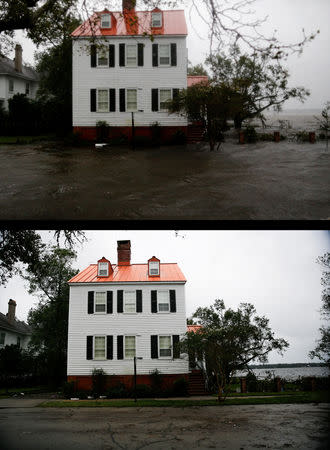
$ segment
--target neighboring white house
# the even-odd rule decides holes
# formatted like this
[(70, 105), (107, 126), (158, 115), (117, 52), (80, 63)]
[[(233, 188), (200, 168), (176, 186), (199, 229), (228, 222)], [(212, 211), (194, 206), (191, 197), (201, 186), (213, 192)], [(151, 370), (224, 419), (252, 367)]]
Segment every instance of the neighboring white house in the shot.
[(123, 0), (123, 12), (111, 12), (106, 9), (101, 12), (97, 12), (72, 33), (73, 41), (73, 123), (74, 131), (79, 132), (83, 138), (92, 140), (96, 138), (96, 123), (105, 120), (110, 126), (111, 137), (122, 135), (131, 136), (132, 124), (132, 111), (134, 116), (136, 135), (150, 136), (151, 132), (150, 126), (156, 122), (160, 125), (163, 140), (169, 138), (179, 130), (187, 133), (187, 119), (179, 115), (168, 115), (166, 102), (176, 96), (180, 89), (187, 88), (187, 26), (183, 10), (163, 11), (157, 8), (152, 11), (135, 11), (134, 1)]
[(0, 55), (0, 106), (2, 105), (7, 111), (8, 107), (8, 99), (12, 98), (16, 93), (25, 94), (29, 99), (35, 99), (38, 88), (38, 80), (39, 80), (37, 72), (33, 69), (27, 66), (23, 65), (22, 56), (22, 48), (18, 43), (15, 48), (15, 57), (13, 61), (8, 58)]
[(187, 331), (185, 300), (185, 277), (176, 263), (162, 263), (155, 256), (142, 264), (131, 264), (131, 248), (130, 241), (118, 241), (118, 261), (115, 265), (105, 258), (100, 259), (96, 264), (92, 264), (69, 281), (70, 286), (67, 371), (68, 381), (76, 381), (78, 389), (92, 389), (92, 370), (101, 368), (110, 376), (112, 384), (120, 382), (131, 386), (134, 369), (134, 356), (138, 357), (137, 364), (138, 383), (150, 384), (150, 374), (157, 369), (162, 375), (165, 383), (169, 385), (176, 379), (184, 377), (188, 380), (189, 366), (187, 359), (181, 356), (176, 344)]
[(30, 339), (31, 329), (25, 322), (17, 320), (15, 316), (16, 308), (16, 303), (14, 300), (10, 299), (8, 303), (8, 311), (7, 315), (0, 313), (0, 349), (7, 345), (17, 345), (24, 349), (26, 348)]

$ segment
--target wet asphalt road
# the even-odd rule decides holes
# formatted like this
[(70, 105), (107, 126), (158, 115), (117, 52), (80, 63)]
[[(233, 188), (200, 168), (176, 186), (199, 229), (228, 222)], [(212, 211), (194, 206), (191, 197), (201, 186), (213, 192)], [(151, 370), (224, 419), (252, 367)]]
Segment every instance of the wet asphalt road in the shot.
[(289, 405), (268, 405), (209, 407), (175, 408), (54, 408), (23, 407), (24, 400), (21, 407), (0, 407), (0, 445), (2, 450), (60, 450), (75, 449), (79, 450), (150, 449), (160, 450), (195, 449), (240, 449), (244, 450), (260, 448), (281, 449), (287, 448), (296, 449), (327, 449), (329, 428), (329, 404)]
[(121, 148), (97, 151), (91, 147), (79, 148), (62, 148), (56, 143), (16, 146), (0, 146), (0, 219), (51, 220), (131, 220), (185, 219), (250, 220), (325, 220), (330, 218), (330, 150), (326, 151), (324, 142), (299, 144), (295, 142), (261, 143), (240, 146), (229, 139), (221, 151), (210, 153), (207, 147), (176, 147), (133, 151)]

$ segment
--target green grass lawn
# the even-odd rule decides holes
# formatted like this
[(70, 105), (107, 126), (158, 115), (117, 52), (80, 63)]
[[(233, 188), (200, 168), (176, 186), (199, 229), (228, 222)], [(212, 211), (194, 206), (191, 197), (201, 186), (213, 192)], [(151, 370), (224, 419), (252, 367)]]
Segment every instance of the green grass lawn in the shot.
[(29, 144), (34, 142), (50, 140), (52, 140), (56, 137), (53, 135), (41, 135), (39, 136), (0, 136), (0, 144)]
[(286, 395), (273, 393), (274, 397), (258, 398), (246, 398), (242, 397), (228, 398), (223, 402), (219, 404), (216, 398), (211, 400), (194, 400), (189, 398), (181, 400), (162, 399), (158, 400), (150, 399), (140, 399), (136, 402), (130, 399), (126, 400), (79, 400), (75, 401), (67, 400), (57, 400), (44, 402), (37, 406), (48, 407), (129, 407), (180, 407), (203, 406), (245, 405), (264, 404), (278, 404), (301, 403), (326, 403), (330, 402), (330, 392), (326, 391), (319, 391), (317, 392), (302, 392)]

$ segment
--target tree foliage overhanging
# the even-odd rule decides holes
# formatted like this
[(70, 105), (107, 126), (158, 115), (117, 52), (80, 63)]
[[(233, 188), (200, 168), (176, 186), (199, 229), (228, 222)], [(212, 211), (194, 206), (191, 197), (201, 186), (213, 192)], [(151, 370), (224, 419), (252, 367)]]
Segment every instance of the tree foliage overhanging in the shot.
[(224, 301), (218, 299), (209, 307), (199, 307), (192, 317), (202, 327), (196, 332), (187, 332), (185, 339), (181, 342), (182, 350), (187, 351), (192, 360), (195, 354), (199, 361), (205, 360), (206, 372), (209, 388), (214, 384), (217, 388), (219, 401), (223, 399), (226, 395), (230, 379), (235, 371), (247, 369), (249, 363), (254, 362), (266, 363), (269, 352), (275, 350), (281, 354), (289, 345), (284, 338), (276, 338), (269, 325), (269, 319), (263, 316), (257, 316), (255, 307), (249, 303), (241, 303), (237, 310), (225, 307)]

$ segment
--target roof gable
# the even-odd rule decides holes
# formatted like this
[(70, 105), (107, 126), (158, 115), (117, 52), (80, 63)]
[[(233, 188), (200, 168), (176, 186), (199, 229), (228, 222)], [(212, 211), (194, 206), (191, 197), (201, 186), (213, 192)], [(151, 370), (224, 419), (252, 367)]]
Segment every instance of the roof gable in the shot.
[(5, 314), (0, 313), (0, 329), (2, 328), (15, 333), (27, 335), (31, 334), (31, 330), (30, 326), (25, 323), (24, 321), (20, 321), (16, 320), (12, 323), (9, 322)]
[(32, 81), (37, 81), (39, 80), (39, 76), (37, 72), (33, 69), (30, 67), (23, 65), (22, 69), (22, 73), (15, 70), (15, 65), (14, 61), (6, 57), (1, 57), (0, 55), (0, 74), (6, 74)]

